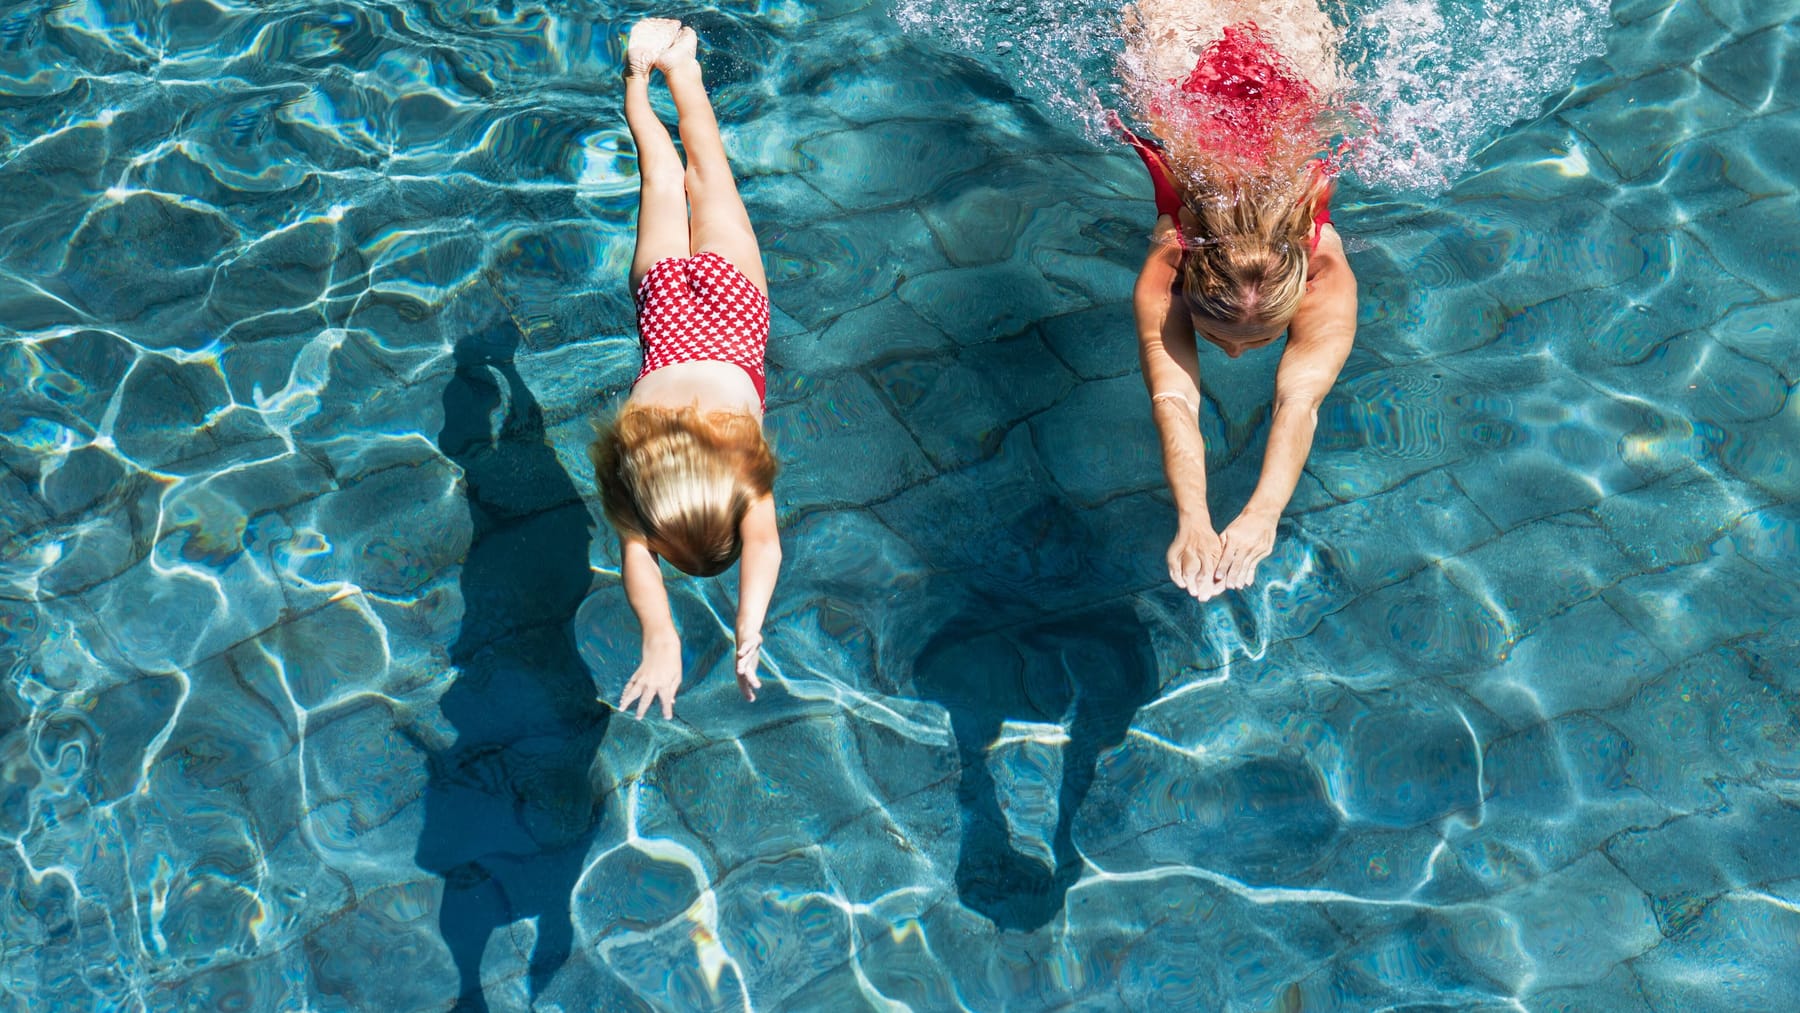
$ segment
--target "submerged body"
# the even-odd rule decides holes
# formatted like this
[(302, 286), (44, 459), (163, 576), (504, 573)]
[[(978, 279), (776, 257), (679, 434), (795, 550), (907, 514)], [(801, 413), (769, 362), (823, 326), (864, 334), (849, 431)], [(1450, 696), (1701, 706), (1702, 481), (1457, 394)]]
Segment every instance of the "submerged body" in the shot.
[[(1120, 64), (1135, 115), (1160, 137), (1160, 147), (1123, 131), (1143, 158), (1156, 186), (1158, 215), (1153, 241), (1133, 294), (1141, 363), (1177, 513), (1177, 533), (1166, 555), (1173, 582), (1202, 600), (1252, 583), (1257, 565), (1272, 552), (1277, 524), (1293, 493), (1312, 443), (1318, 412), (1354, 343), (1357, 284), (1328, 211), (1335, 167), (1329, 159), (1330, 112), (1342, 78), (1336, 62), (1337, 31), (1317, 4), (1186, 0), (1144, 0), (1126, 11), (1127, 48)], [(1197, 427), (1200, 400), (1197, 337), (1203, 337), (1233, 358), (1275, 342), (1287, 334), (1273, 394), (1270, 435), (1257, 487), (1237, 517), (1220, 529), (1207, 502), (1204, 444)]]

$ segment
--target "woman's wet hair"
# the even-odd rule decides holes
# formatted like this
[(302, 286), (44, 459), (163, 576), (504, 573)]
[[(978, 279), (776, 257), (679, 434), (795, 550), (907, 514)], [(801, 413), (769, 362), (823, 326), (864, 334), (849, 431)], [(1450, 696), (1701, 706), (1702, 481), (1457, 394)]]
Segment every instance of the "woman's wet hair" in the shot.
[(1197, 240), (1188, 244), (1182, 263), (1181, 289), (1197, 326), (1214, 335), (1249, 338), (1278, 332), (1292, 319), (1304, 295), (1309, 266), (1314, 209), (1329, 183), (1316, 177), (1298, 187), (1256, 190), (1232, 183), (1203, 193), (1188, 206), (1198, 220)]
[(643, 538), (653, 551), (683, 571), (698, 576), (712, 576), (728, 568), (742, 552), (740, 525), (752, 502), (771, 491), (777, 465), (758, 418), (746, 412), (700, 412), (695, 405), (678, 409), (628, 405), (618, 416), (603, 425), (590, 450), (605, 514), (622, 536)]

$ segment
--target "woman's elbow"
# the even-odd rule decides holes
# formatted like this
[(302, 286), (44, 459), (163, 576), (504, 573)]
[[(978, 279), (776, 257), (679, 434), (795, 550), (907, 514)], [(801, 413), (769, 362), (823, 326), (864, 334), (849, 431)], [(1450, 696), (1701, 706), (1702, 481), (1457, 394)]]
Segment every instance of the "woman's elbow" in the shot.
[(1285, 416), (1304, 420), (1309, 424), (1316, 425), (1323, 399), (1317, 394), (1309, 393), (1294, 393), (1278, 395), (1273, 406), (1274, 415), (1278, 418)]

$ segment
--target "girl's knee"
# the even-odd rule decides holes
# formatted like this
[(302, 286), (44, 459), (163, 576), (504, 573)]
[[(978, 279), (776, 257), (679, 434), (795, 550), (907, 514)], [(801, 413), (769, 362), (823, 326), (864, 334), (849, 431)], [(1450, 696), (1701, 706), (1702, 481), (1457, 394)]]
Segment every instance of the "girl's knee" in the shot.
[(685, 195), (687, 189), (685, 172), (679, 165), (662, 167), (646, 170), (640, 165), (640, 188), (647, 193), (667, 193)]

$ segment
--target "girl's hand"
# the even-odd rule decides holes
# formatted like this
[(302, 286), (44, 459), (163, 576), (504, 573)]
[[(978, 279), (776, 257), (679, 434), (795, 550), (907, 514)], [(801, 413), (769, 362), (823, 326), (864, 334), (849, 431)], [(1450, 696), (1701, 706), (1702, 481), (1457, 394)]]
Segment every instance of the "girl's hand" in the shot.
[(634, 700), (638, 703), (636, 716), (641, 719), (648, 711), (654, 701), (660, 700), (662, 713), (665, 719), (672, 718), (674, 699), (682, 679), (682, 665), (679, 640), (672, 640), (667, 642), (645, 642), (641, 664), (625, 686), (619, 705), (621, 710), (630, 710)]
[(1220, 537), (1213, 532), (1209, 522), (1195, 525), (1182, 524), (1169, 548), (1167, 558), (1171, 581), (1198, 600), (1205, 601), (1219, 593), (1224, 587), (1214, 577), (1222, 550)]
[(1220, 535), (1222, 549), (1213, 578), (1221, 587), (1239, 589), (1249, 586), (1254, 581), (1256, 568), (1272, 551), (1279, 515), (1246, 509)]
[(755, 702), (756, 692), (763, 686), (757, 675), (760, 659), (760, 649), (763, 641), (760, 630), (746, 632), (740, 630), (737, 637), (736, 660), (736, 674), (740, 689), (746, 701)]

